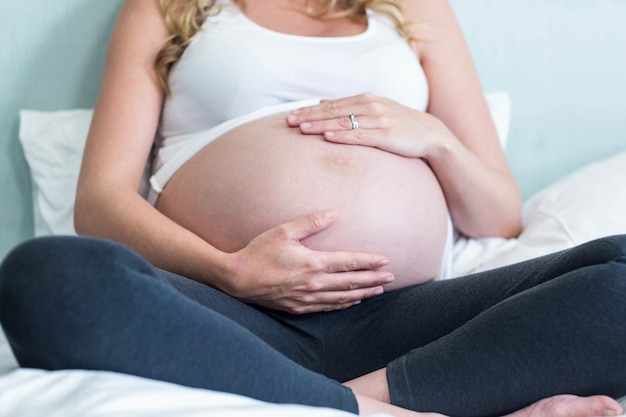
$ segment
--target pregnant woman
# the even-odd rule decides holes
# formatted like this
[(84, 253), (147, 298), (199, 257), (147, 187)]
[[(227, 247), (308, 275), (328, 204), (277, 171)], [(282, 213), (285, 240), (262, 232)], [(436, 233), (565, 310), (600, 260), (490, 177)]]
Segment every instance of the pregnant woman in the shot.
[[(86, 152), (77, 203), (77, 231), (125, 242), (160, 267), (213, 286), (248, 302), (291, 312), (308, 312), (344, 308), (382, 291), (431, 280), (446, 274), (452, 227), (469, 236), (515, 236), (520, 230), (520, 193), (500, 147), (468, 53), (447, 2), (406, 2), (403, 13), (399, 2), (355, 2), (340, 4), (312, 1), (264, 3), (250, 0), (244, 4), (172, 1), (167, 4), (169, 32), (155, 6), (133, 13), (134, 2), (126, 6), (114, 35), (102, 92)], [(279, 225), (329, 209), (338, 219), (323, 232), (302, 236), (282, 227), (285, 237), (266, 236), (263, 243), (248, 244), (255, 238)], [(136, 190), (157, 128), (160, 138), (150, 196), (158, 211), (143, 202)], [(115, 198), (107, 198), (105, 190), (116, 190)], [(296, 238), (304, 247), (288, 246)], [(359, 127), (352, 130), (351, 112)], [(151, 70), (156, 56), (157, 72)]]
[[(126, 0), (113, 33), (102, 86), (84, 156), (76, 202), (76, 228), (81, 233), (125, 244), (89, 238), (54, 238), (31, 242), (16, 250), (4, 264), (0, 281), (1, 319), (21, 365), (55, 369), (72, 367), (113, 370), (272, 401), (328, 406), (364, 414), (375, 411), (414, 416), (413, 410), (458, 415), (501, 415), (519, 410), (517, 415), (615, 415), (624, 411), (612, 398), (626, 393), (624, 326), (619, 324), (624, 311), (626, 241), (621, 236), (603, 240), (567, 252), (470, 277), (446, 281), (453, 228), (466, 236), (516, 236), (520, 230), (520, 194), (498, 142), (468, 51), (446, 0), (272, 1)], [(157, 135), (148, 202), (137, 190)], [(41, 345), (52, 346), (54, 358), (37, 351)], [(3, 311), (20, 311), (20, 324)], [(609, 304), (616, 300), (611, 311), (590, 307)], [(71, 347), (59, 336), (70, 334)], [(37, 276), (36, 284), (22, 277)]]

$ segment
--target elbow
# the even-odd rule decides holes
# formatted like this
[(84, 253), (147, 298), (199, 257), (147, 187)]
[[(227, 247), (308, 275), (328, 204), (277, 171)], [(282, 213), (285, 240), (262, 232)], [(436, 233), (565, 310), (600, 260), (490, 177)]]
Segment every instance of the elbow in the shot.
[(96, 234), (95, 227), (97, 222), (98, 210), (98, 206), (99, 204), (87, 195), (79, 190), (76, 197), (74, 206), (73, 223), (75, 231), (79, 235), (90, 235), (92, 236)]
[(482, 212), (476, 213), (472, 216), (464, 216), (460, 213), (451, 213), (454, 225), (459, 232), (465, 236), (471, 238), (480, 238), (495, 237), (507, 239), (518, 237), (522, 230), (522, 216), (521, 205), (514, 204), (510, 204), (491, 211), (487, 213)]
[(476, 237), (496, 237), (509, 239), (518, 237), (522, 231), (522, 216), (521, 203), (519, 204), (511, 204), (510, 206), (501, 208), (499, 212), (491, 213), (490, 220), (485, 224), (483, 229), (479, 232), (479, 236), (473, 236)]
[(496, 237), (508, 239), (515, 238), (519, 236), (523, 229), (522, 216), (522, 199), (521, 192), (518, 186), (511, 187), (508, 195), (493, 206), (493, 210), (487, 218), (487, 222), (481, 236), (477, 237)]
[(508, 215), (503, 223), (502, 230), (502, 238), (517, 238), (521, 233), (523, 229), (522, 210), (522, 195), (518, 187), (517, 191), (513, 198), (510, 199), (510, 204), (507, 210)]
[(509, 239), (518, 237), (522, 230), (521, 220), (498, 218), (500, 219), (492, 219), (491, 223), (471, 228), (457, 228), (464, 235), (470, 238), (486, 238), (493, 237)]
[(84, 199), (77, 196), (75, 201), (73, 219), (73, 223), (75, 231), (79, 235), (84, 235), (88, 234), (89, 228), (88, 226), (90, 222), (88, 215), (89, 211), (86, 206)]
[(518, 237), (522, 231), (522, 227), (521, 212), (519, 214), (513, 215), (500, 227), (500, 233), (496, 236), (508, 239)]
[(522, 231), (522, 218), (521, 203), (516, 205), (513, 205), (501, 214), (497, 220), (493, 222), (494, 229), (489, 232), (492, 232), (486, 236), (506, 238), (505, 239), (515, 238), (519, 236)]

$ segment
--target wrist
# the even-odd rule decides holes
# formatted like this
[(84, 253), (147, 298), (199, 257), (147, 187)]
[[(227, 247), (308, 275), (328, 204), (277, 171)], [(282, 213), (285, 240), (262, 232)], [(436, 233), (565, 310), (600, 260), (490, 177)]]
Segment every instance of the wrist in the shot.
[(424, 122), (427, 127), (428, 132), (422, 135), (422, 141), (426, 140), (422, 158), (430, 164), (437, 163), (447, 160), (453, 154), (458, 151), (457, 147), (462, 146), (461, 143), (455, 135), (446, 125), (442, 120), (426, 112), (425, 114), (427, 118)]
[(232, 254), (221, 251), (209, 245), (203, 245), (197, 249), (189, 257), (184, 271), (182, 275), (212, 287), (229, 294), (231, 293), (232, 275), (231, 259)]
[(236, 297), (240, 294), (240, 289), (237, 285), (238, 281), (237, 278), (239, 269), (238, 264), (242, 262), (238, 252), (231, 253), (221, 252), (215, 256), (215, 258), (211, 264), (211, 269), (210, 273), (214, 280), (214, 287), (229, 295)]
[(433, 140), (433, 144), (426, 152), (423, 158), (432, 166), (435, 165), (442, 165), (449, 161), (458, 150), (460, 143), (456, 137), (450, 131), (445, 131), (436, 136), (436, 140)]

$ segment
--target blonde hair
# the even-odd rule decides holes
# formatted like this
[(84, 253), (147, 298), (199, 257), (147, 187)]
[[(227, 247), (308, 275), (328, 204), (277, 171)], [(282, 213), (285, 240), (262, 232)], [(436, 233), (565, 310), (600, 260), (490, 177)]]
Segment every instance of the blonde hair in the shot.
[[(170, 93), (168, 80), (170, 71), (181, 56), (194, 37), (201, 29), (203, 24), (209, 17), (218, 14), (222, 8), (216, 4), (216, 0), (158, 0), (168, 29), (170, 34), (164, 43), (155, 60), (155, 68), (159, 82), (166, 92)], [(364, 15), (366, 9), (390, 19), (394, 24), (399, 34), (408, 40), (412, 40), (408, 29), (409, 23), (404, 16), (402, 5), (402, 0), (326, 0), (318, 12), (306, 9), (310, 15), (317, 18), (327, 17), (355, 19)], [(233, 0), (234, 4), (243, 10), (246, 6), (246, 0)], [(332, 10), (339, 8), (342, 12), (330, 14)]]

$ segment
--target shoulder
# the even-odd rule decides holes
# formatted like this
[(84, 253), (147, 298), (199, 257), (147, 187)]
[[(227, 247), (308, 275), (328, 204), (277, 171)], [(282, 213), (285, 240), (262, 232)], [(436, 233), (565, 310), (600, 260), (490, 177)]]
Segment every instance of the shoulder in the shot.
[(410, 28), (412, 37), (419, 41), (414, 46), (422, 52), (431, 47), (440, 45), (454, 39), (458, 39), (460, 32), (453, 10), (448, 0), (404, 0), (403, 5), (407, 20), (411, 22)]
[(124, 50), (128, 50), (135, 54), (137, 50), (148, 51), (153, 54), (160, 48), (167, 37), (169, 33), (159, 4), (159, 0), (126, 0), (123, 5), (119, 13), (112, 35), (111, 43), (114, 48)]
[(402, 4), (407, 17), (410, 20), (423, 21), (445, 21), (449, 19), (453, 16), (452, 8), (448, 0), (404, 0)]
[(162, 36), (167, 32), (161, 6), (159, 0), (126, 0), (123, 5), (118, 16), (118, 20), (116, 26), (116, 30), (123, 29), (139, 33), (143, 33), (143, 37), (150, 37), (151, 35)]
[(160, 0), (125, 0), (122, 6), (120, 13), (121, 16), (139, 14), (144, 16), (148, 19), (153, 18), (162, 18), (162, 13), (161, 11), (163, 6), (171, 7), (170, 4), (172, 5), (177, 4), (182, 2), (178, 0), (174, 1)]

